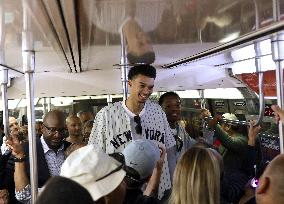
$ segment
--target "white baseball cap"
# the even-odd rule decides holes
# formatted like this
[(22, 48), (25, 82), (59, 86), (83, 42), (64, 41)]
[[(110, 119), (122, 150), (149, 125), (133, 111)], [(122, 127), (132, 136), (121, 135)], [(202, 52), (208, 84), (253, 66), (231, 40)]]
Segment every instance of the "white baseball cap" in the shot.
[(222, 117), (228, 120), (231, 120), (238, 121), (238, 119), (235, 114), (230, 113), (226, 113), (222, 115)]
[(109, 156), (101, 150), (92, 145), (88, 145), (75, 151), (69, 155), (61, 167), (61, 171), (60, 175), (71, 179), (77, 182), (87, 189), (91, 195), (94, 201), (95, 201), (104, 196), (109, 194), (117, 188), (123, 180), (126, 174), (126, 172), (122, 169), (123, 165), (119, 162)]
[(151, 176), (157, 161), (159, 160), (160, 156), (160, 151), (157, 145), (155, 145), (152, 141), (145, 139), (139, 139), (133, 141), (128, 145), (126, 147), (122, 152), (125, 158), (125, 165), (132, 168), (138, 172), (140, 176), (140, 179), (144, 179), (150, 176)]

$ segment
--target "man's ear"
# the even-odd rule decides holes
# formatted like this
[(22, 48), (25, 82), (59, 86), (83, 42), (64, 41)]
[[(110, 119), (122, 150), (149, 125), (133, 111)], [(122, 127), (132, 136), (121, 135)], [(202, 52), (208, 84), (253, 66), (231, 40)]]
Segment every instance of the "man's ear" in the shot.
[(128, 84), (130, 88), (132, 85), (132, 81), (130, 80), (128, 80)]
[(266, 193), (270, 186), (270, 179), (269, 177), (265, 177), (260, 180), (259, 185), (256, 190), (256, 194), (262, 194)]
[(41, 124), (41, 132), (42, 132), (46, 131), (44, 130), (44, 126), (45, 125)]

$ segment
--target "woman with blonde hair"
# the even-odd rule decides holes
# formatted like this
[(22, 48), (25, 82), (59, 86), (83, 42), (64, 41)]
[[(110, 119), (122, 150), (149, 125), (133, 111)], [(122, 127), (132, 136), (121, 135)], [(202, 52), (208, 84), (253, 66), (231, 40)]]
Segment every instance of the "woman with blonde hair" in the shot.
[(197, 147), (193, 147), (183, 154), (177, 165), (174, 173), (173, 186), (172, 192), (169, 203), (172, 204), (215, 204), (220, 203), (220, 169), (218, 161), (213, 152), (208, 149)]

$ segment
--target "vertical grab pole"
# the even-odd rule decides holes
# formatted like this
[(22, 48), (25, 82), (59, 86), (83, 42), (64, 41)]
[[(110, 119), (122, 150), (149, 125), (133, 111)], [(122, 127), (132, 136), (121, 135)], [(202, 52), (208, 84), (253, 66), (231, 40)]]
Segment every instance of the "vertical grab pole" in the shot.
[[(272, 36), (271, 41), (272, 56), (274, 61), (276, 65), (276, 76), (277, 96), (277, 102), (278, 106), (282, 109), (284, 108), (283, 87), (283, 81), (284, 53), (283, 49), (284, 43), (284, 32), (283, 31), (277, 33)], [(273, 17), (275, 22), (280, 21), (280, 7), (279, 0), (273, 0)], [(280, 153), (284, 154), (284, 141), (283, 136), (284, 138), (284, 133), (283, 122), (279, 121), (279, 131)]]
[(109, 93), (107, 96), (107, 103), (109, 106), (112, 102), (112, 97)]
[(4, 131), (6, 138), (9, 136), (9, 127), (8, 104), (7, 90), (8, 78), (8, 70), (3, 68), (0, 70), (1, 76), (1, 87), (2, 99), (3, 117)]
[(35, 54), (33, 48), (33, 38), (32, 33), (30, 30), (30, 17), (28, 14), (28, 0), (22, 0), (23, 10), (23, 21), (22, 44), (23, 69), (25, 74), (26, 88), (26, 95), (28, 103), (27, 106), (28, 129), (29, 145), (29, 151), (30, 173), (30, 180), (32, 192), (32, 203), (34, 204), (36, 200), (38, 187), (37, 157), (36, 144), (35, 124), (34, 101), (34, 81), (35, 59)]
[(128, 69), (126, 53), (126, 40), (124, 36), (122, 30), (120, 34), (121, 42), (121, 58), (120, 62), (121, 70), (121, 77), (123, 89), (123, 100), (126, 100), (128, 96), (128, 81), (127, 77), (128, 73)]
[[(283, 91), (283, 79), (284, 55), (283, 47), (284, 45), (284, 32), (280, 32), (272, 36), (271, 45), (272, 43), (272, 53), (273, 59), (276, 65), (276, 76), (277, 96), (277, 102), (278, 106), (282, 109), (284, 108)], [(280, 152), (284, 154), (284, 144), (283, 139), (284, 133), (283, 122), (279, 121), (279, 128), (280, 148)]]
[[(3, 117), (4, 131), (6, 138), (9, 136), (8, 127), (9, 127), (8, 110), (8, 102), (7, 93), (8, 75), (8, 71), (6, 68), (2, 67), (0, 69), (1, 77), (0, 81), (1, 85), (2, 103), (3, 113)], [(5, 64), (5, 54), (4, 50), (5, 36), (5, 28), (4, 15), (3, 0), (0, 0), (0, 62), (1, 64)]]
[[(258, 74), (259, 82), (259, 116), (255, 126), (257, 126), (262, 122), (264, 115), (265, 104), (264, 103), (264, 90), (263, 83), (263, 73), (261, 69), (261, 55), (260, 42), (256, 41), (255, 43), (254, 41), (255, 59), (255, 64), (256, 70)], [(254, 0), (255, 14), (255, 22), (256, 30), (258, 30), (260, 26), (259, 13), (259, 4), (257, 0)]]
[(204, 97), (204, 89), (202, 89), (198, 90), (198, 91), (201, 101), (201, 109), (205, 109), (206, 107), (206, 103)]
[(264, 103), (264, 96), (263, 77), (263, 73), (261, 69), (261, 55), (260, 44), (259, 42), (255, 42), (254, 44), (255, 54), (255, 62), (256, 70), (258, 74), (259, 82), (259, 116), (257, 121), (255, 125), (256, 126), (260, 125), (261, 121), (262, 122), (264, 115), (265, 104)]

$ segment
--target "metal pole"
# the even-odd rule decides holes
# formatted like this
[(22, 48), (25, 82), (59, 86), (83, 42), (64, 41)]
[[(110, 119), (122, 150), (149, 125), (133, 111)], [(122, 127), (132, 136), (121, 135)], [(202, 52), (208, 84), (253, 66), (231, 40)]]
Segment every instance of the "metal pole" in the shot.
[(278, 22), (270, 25), (259, 29), (257, 31), (249, 33), (227, 43), (225, 43), (207, 50), (196, 54), (186, 58), (184, 58), (175, 62), (167, 64), (162, 66), (164, 68), (171, 68), (184, 64), (200, 60), (219, 54), (224, 53), (242, 46), (251, 44), (251, 42), (262, 37), (267, 36), (284, 29), (284, 21), (280, 21)]
[(107, 102), (109, 106), (112, 102), (112, 96), (111, 95), (107, 95)]
[(274, 22), (276, 22), (280, 21), (280, 5), (279, 0), (273, 0), (272, 4), (273, 3), (272, 7), (273, 5), (273, 18)]
[[(282, 109), (284, 108), (283, 89), (283, 70), (284, 62), (283, 64), (284, 57), (284, 53), (283, 49), (284, 43), (284, 32), (282, 31), (277, 33), (272, 36), (271, 42), (272, 56), (274, 61), (276, 65), (276, 76), (277, 96), (277, 102), (278, 106)], [(279, 0), (273, 0), (273, 17), (275, 22), (281, 21), (280, 20), (280, 7)], [(279, 121), (279, 133), (280, 153), (284, 153), (284, 141), (283, 136), (284, 138), (284, 133), (283, 122)]]
[(47, 111), (49, 112), (51, 109), (51, 104), (52, 106), (51, 102), (51, 98), (49, 96), (48, 101), (48, 105), (47, 103), (48, 107), (47, 105)]
[[(223, 118), (220, 120), (220, 122), (230, 124), (245, 126), (249, 126), (250, 124), (250, 123), (246, 121), (232, 120), (227, 119)], [(213, 117), (211, 116), (207, 117), (204, 117), (205, 120), (208, 121), (213, 119)]]
[(38, 188), (38, 181), (37, 162), (36, 139), (35, 127), (34, 94), (34, 79), (35, 61), (35, 57), (33, 49), (33, 38), (32, 33), (30, 30), (30, 18), (27, 8), (28, 0), (23, 0), (23, 21), (22, 44), (23, 69), (25, 74), (26, 88), (26, 95), (28, 104), (27, 105), (28, 130), (29, 144), (29, 151), (30, 173), (30, 181), (32, 193), (32, 203), (34, 204), (36, 200)]
[[(276, 65), (276, 75), (277, 95), (277, 102), (278, 106), (282, 109), (284, 108), (283, 91), (283, 70), (284, 62), (283, 64), (284, 57), (284, 53), (283, 49), (284, 43), (284, 32), (279, 32), (281, 33), (278, 33), (273, 36), (271, 41), (272, 45), (272, 53), (273, 59)], [(283, 122), (280, 121), (279, 124), (279, 128), (280, 148), (280, 152), (283, 153), (284, 153), (284, 143), (283, 139), (284, 133)]]
[(206, 103), (204, 97), (204, 89), (199, 89), (198, 92), (200, 97), (201, 103), (201, 109), (205, 109), (206, 107)]
[[(1, 75), (1, 87), (2, 101), (3, 115), (3, 119), (4, 131), (6, 138), (9, 136), (9, 130), (8, 132), (9, 127), (8, 108), (7, 88), (8, 80), (8, 70), (4, 67), (0, 66), (2, 68), (0, 69)], [(4, 17), (3, 0), (0, 0), (0, 64), (5, 64), (5, 54), (4, 50), (5, 36), (5, 26)]]
[(44, 116), (47, 112), (47, 108), (46, 99), (44, 96), (43, 101), (43, 114)]
[(259, 116), (257, 121), (255, 125), (256, 126), (260, 125), (261, 121), (262, 122), (264, 115), (264, 108), (265, 106), (264, 101), (263, 78), (263, 73), (261, 69), (261, 53), (260, 44), (259, 42), (255, 42), (254, 44), (255, 56), (255, 63), (256, 71), (258, 72), (259, 80)]
[(123, 89), (123, 100), (126, 100), (128, 96), (128, 81), (127, 77), (128, 73), (128, 69), (126, 53), (126, 40), (123, 34), (123, 32), (120, 33), (121, 41), (121, 58), (120, 62), (121, 66), (121, 77)]
[(7, 69), (3, 69), (0, 71), (1, 75), (1, 85), (2, 101), (3, 113), (3, 117), (4, 131), (6, 138), (9, 136), (9, 127), (8, 104), (7, 90), (8, 78), (8, 71)]

